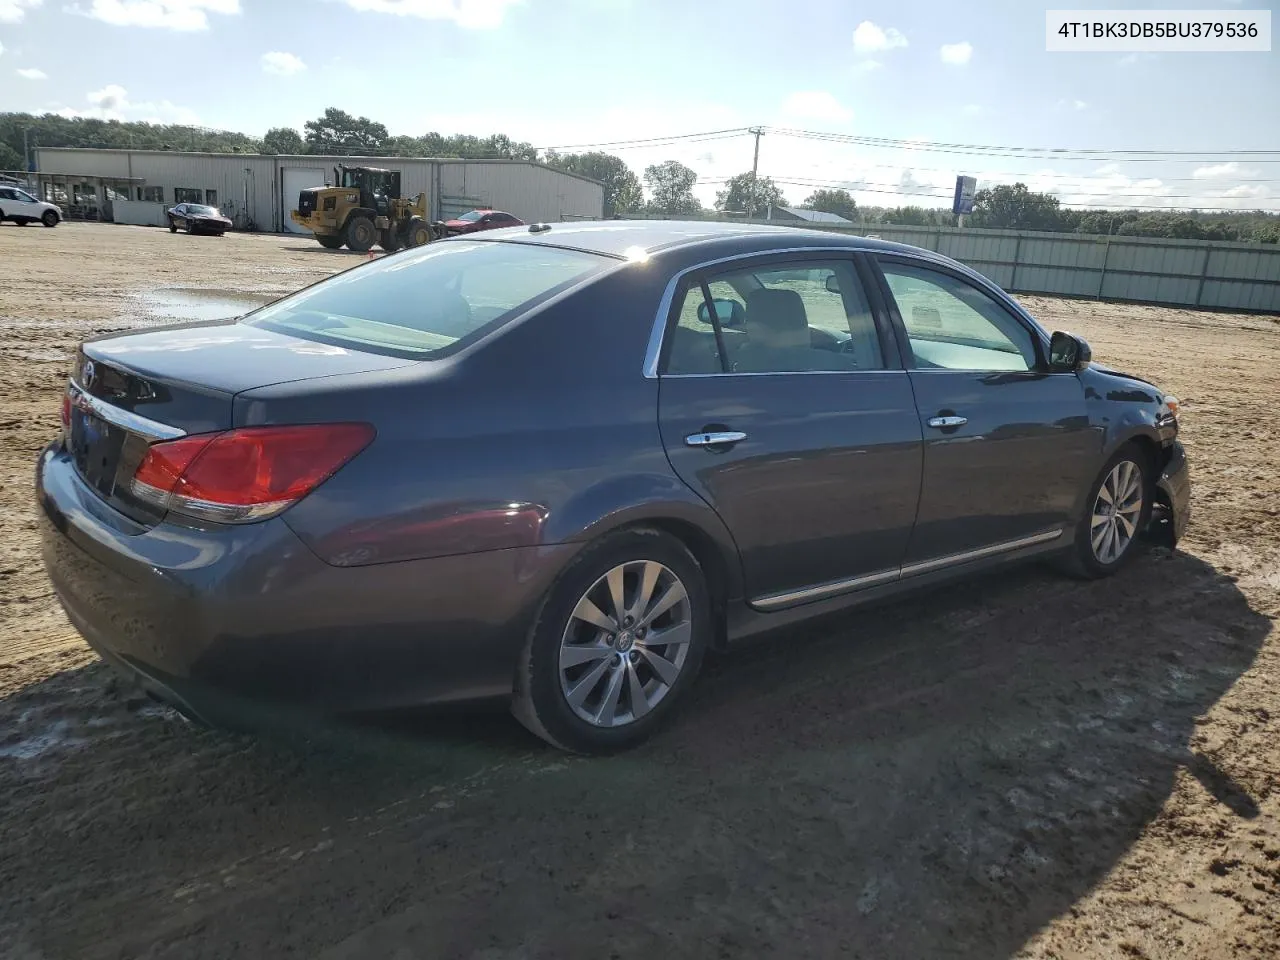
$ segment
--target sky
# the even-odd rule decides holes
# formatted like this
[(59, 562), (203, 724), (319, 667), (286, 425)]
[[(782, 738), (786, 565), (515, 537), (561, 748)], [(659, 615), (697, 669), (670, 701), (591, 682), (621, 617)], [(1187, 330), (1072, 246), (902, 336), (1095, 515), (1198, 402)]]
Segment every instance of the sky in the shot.
[[(1280, 150), (1280, 47), (1264, 53), (1050, 53), (1045, 50), (1045, 8), (1272, 10), (1280, 0), (1164, 0), (1154, 3), (904, 0), (120, 0), (0, 0), (0, 109), (194, 124), (260, 135), (273, 125), (298, 127), (330, 105), (383, 122), (393, 134), (501, 132), (540, 147), (564, 148), (761, 126), (759, 173), (774, 178), (794, 204), (820, 186), (848, 185), (862, 205), (948, 206), (957, 174), (977, 176), (980, 186), (1017, 181), (1056, 193), (1066, 205), (1280, 209), (1280, 152), (1257, 158), (1226, 151)], [(709, 138), (610, 148), (642, 175), (645, 166), (674, 158), (699, 173), (698, 197), (709, 206), (726, 177), (751, 169), (755, 137), (740, 132)], [(1085, 150), (1078, 159), (940, 149), (937, 143)], [(786, 130), (905, 141), (887, 146), (796, 136)], [(1121, 150), (1196, 151), (1185, 157), (1114, 155)]]

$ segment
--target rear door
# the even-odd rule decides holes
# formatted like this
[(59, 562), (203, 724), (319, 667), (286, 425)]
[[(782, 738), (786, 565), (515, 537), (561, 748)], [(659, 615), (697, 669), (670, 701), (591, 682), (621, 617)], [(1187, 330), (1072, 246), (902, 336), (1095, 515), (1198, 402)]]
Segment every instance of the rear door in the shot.
[(906, 560), (908, 567), (975, 551), (989, 553), (1056, 538), (1071, 519), (1075, 501), (1100, 440), (1089, 424), (1082, 385), (1074, 373), (1048, 373), (1041, 338), (1008, 306), (957, 271), (914, 258), (878, 256), (883, 285), (908, 361), (924, 438), (924, 465), (919, 514)]
[(672, 468), (721, 515), (739, 547), (748, 598), (761, 609), (773, 609), (893, 579), (906, 550), (917, 506), (921, 465), (921, 432), (908, 380), (891, 337), (883, 335), (869, 306), (862, 275), (852, 255), (815, 254), (805, 258), (756, 258), (685, 275), (674, 295), (660, 369), (659, 420)]

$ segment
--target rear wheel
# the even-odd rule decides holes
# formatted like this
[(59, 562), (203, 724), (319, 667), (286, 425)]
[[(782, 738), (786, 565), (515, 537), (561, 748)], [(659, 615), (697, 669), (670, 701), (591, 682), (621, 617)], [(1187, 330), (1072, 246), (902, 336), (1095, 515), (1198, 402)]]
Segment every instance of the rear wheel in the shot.
[(315, 237), (321, 245), (327, 249), (340, 249), (343, 245), (344, 241), (341, 236), (318, 236)]
[(47, 228), (53, 228), (59, 221), (58, 215), (54, 211), (50, 210), (51, 211), (45, 211), (41, 218), (43, 225)]
[(563, 750), (585, 753), (605, 753), (628, 748), (642, 741), (672, 714), (698, 672), (711, 630), (711, 611), (705, 579), (695, 559), (678, 540), (655, 530), (636, 528), (611, 535), (586, 548), (547, 594), (528, 639), (518, 668), (513, 713), (533, 733)]
[(1107, 576), (1119, 570), (1139, 550), (1141, 535), (1149, 522), (1152, 505), (1151, 460), (1139, 446), (1129, 445), (1116, 452), (1103, 468), (1091, 488), (1083, 514), (1077, 525), (1073, 548), (1065, 559), (1068, 572), (1091, 579)]
[(383, 250), (389, 253), (394, 252), (400, 249), (402, 245), (401, 239), (395, 232), (393, 228), (380, 231), (379, 240), (379, 244)]
[(414, 247), (424, 245), (433, 239), (431, 230), (426, 221), (419, 217), (412, 217), (409, 222), (406, 232), (407, 245)]
[(173, 218), (169, 218), (169, 231), (172, 233), (176, 233), (178, 229), (176, 222)]
[(357, 252), (366, 252), (371, 249), (378, 238), (378, 232), (371, 219), (364, 216), (354, 216), (347, 221), (345, 231), (346, 244), (350, 250)]

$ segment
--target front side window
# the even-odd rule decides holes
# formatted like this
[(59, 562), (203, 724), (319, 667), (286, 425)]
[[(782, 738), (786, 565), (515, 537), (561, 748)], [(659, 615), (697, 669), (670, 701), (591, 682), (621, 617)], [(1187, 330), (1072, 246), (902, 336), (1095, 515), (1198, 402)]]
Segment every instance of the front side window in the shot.
[(21, 202), (31, 203), (35, 203), (37, 202), (35, 198), (23, 191), (15, 188), (11, 191), (12, 195), (12, 198)]
[(1032, 333), (1013, 315), (988, 295), (971, 284), (947, 274), (927, 268), (881, 260), (881, 268), (906, 328), (917, 367), (980, 371), (1023, 371), (1037, 368), (1038, 358)]
[(677, 296), (678, 319), (672, 330), (665, 373), (674, 374), (818, 372), (884, 369), (884, 360), (872, 313), (851, 260), (777, 263), (688, 279)]
[(248, 315), (244, 323), (330, 344), (428, 360), (444, 355), (461, 339), (499, 325), (552, 296), (617, 264), (616, 260), (596, 254), (528, 244), (443, 241), (393, 256), (333, 277)]

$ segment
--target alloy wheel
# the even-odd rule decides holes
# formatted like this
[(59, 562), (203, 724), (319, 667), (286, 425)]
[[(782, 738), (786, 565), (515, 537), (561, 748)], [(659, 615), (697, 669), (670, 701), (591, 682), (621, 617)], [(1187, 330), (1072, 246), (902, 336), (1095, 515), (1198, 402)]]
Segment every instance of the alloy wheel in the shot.
[(1093, 555), (1099, 563), (1106, 565), (1114, 564), (1126, 551), (1138, 533), (1138, 524), (1143, 508), (1143, 473), (1136, 463), (1122, 459), (1110, 471), (1100, 487), (1093, 508), (1090, 531), (1090, 536)]
[(685, 666), (692, 636), (691, 604), (684, 584), (667, 566), (653, 560), (639, 560), (618, 564), (601, 577), (581, 596), (563, 633), (559, 653), (560, 687), (565, 700), (578, 717), (597, 727), (621, 727), (643, 718), (669, 693)]

